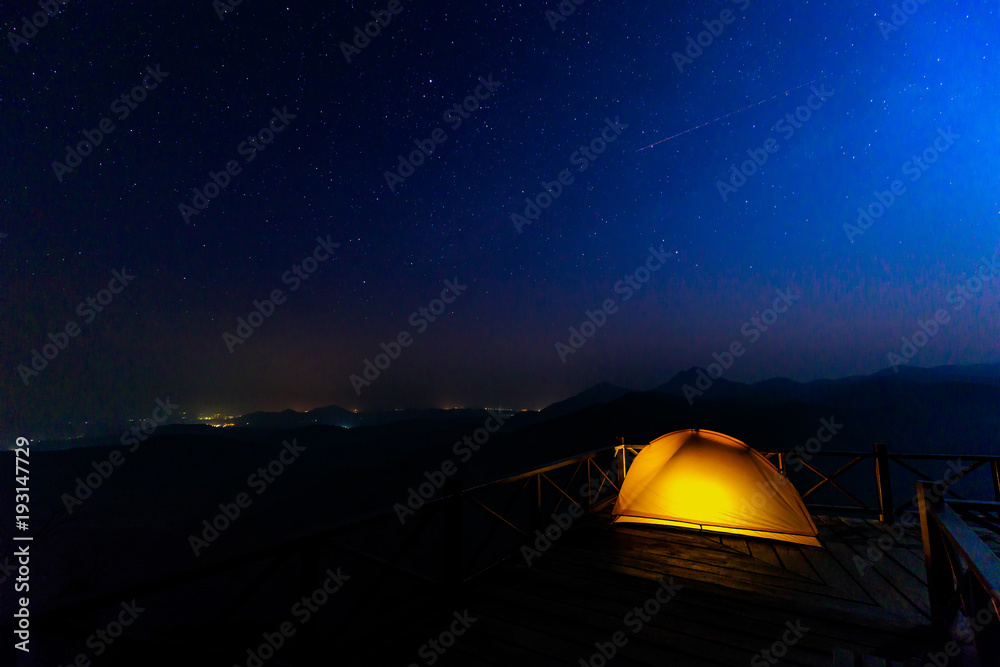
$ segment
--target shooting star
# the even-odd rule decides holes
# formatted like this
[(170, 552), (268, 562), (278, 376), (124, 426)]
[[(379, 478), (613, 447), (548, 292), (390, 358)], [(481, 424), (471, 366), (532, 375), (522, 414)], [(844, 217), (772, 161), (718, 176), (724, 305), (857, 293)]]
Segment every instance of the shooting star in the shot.
[(776, 98), (780, 95), (786, 95), (794, 91), (827, 78), (824, 76), (805, 83), (772, 96), (761, 100), (758, 102), (718, 117), (646, 146), (635, 151), (637, 153), (648, 149), (698, 129), (735, 115), (754, 107)]

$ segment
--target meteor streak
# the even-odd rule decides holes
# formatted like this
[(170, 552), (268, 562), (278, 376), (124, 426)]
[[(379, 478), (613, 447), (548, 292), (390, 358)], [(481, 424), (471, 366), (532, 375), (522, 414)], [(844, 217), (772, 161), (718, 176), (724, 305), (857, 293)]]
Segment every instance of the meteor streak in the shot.
[(760, 105), (781, 95), (786, 95), (796, 90), (827, 78), (828, 77), (821, 77), (795, 87), (761, 100), (756, 103), (752, 104), (713, 119), (646, 146), (635, 151), (640, 152), (683, 135), (721, 120), (740, 113), (749, 109)]

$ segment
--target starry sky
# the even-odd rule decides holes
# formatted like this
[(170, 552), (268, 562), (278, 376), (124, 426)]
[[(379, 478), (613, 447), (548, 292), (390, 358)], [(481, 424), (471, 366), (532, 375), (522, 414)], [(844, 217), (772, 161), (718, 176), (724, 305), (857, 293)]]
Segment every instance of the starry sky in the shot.
[[(998, 250), (1000, 138), (996, 6), (985, 2), (966, 9), (935, 0), (893, 13), (893, 3), (717, 1), (539, 3), (395, 2), (67, 3), (38, 29), (23, 24), (39, 7), (26, 1), (4, 5), (5, 43), (0, 49), (0, 248), (1, 424), (14, 429), (29, 423), (145, 415), (166, 395), (192, 413), (313, 408), (331, 403), (354, 408), (493, 406), (538, 408), (603, 381), (645, 390), (692, 366), (707, 366), (739, 340), (745, 349), (726, 371), (727, 379), (751, 382), (779, 375), (800, 380), (868, 373), (890, 366), (889, 355), (941, 308), (950, 317), (908, 363), (923, 366), (1000, 361), (1000, 275), (986, 274), (967, 298), (955, 295)], [(234, 344), (239, 325), (277, 290), (281, 300)], [(891, 197), (883, 212), (858, 228), (858, 209)], [(430, 142), (435, 150), (411, 169), (399, 161)]]

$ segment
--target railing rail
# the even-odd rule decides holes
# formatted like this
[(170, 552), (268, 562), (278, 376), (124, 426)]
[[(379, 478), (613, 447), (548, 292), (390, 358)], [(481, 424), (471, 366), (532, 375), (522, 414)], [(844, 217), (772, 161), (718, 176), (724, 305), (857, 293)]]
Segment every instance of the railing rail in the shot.
[[(226, 623), (289, 562), (298, 563), (300, 593), (309, 593), (331, 552), (349, 558), (375, 575), (364, 595), (342, 616), (346, 619), (363, 618), (363, 611), (388, 584), (390, 577), (407, 581), (417, 589), (451, 596), (467, 583), (519, 552), (522, 546), (546, 531), (550, 516), (572, 503), (586, 512), (596, 511), (614, 500), (630, 465), (646, 445), (627, 445), (621, 438), (616, 446), (599, 449), (487, 483), (465, 488), (457, 478), (448, 481), (439, 496), (423, 503), (408, 520), (405, 528), (390, 525), (398, 518), (394, 508), (375, 512), (350, 522), (290, 538), (270, 546), (170, 574), (93, 597), (34, 611), (32, 617), (53, 622), (118, 604), (122, 600), (168, 592), (212, 577), (232, 575), (249, 565), (259, 569), (235, 595), (221, 602), (215, 623)], [(874, 445), (871, 451), (814, 451), (807, 458), (791, 449), (758, 450), (788, 476), (797, 467), (799, 488), (811, 512), (861, 513), (876, 515), (886, 524), (911, 504), (894, 505), (891, 474), (894, 469), (926, 477), (919, 469), (920, 462), (961, 460), (969, 465), (955, 473), (955, 481), (982, 466), (989, 465), (996, 504), (979, 506), (978, 521), (991, 521), (988, 512), (1000, 512), (1000, 456), (980, 455), (891, 454), (884, 445)], [(868, 503), (841, 483), (848, 470), (863, 470), (871, 459), (871, 479), (861, 480), (878, 501)], [(390, 531), (395, 539), (385, 553), (373, 553), (365, 540), (363, 548), (350, 542), (369, 530)], [(813, 503), (810, 499), (828, 488), (851, 501), (846, 505)], [(436, 571), (414, 564), (414, 552), (431, 549)], [(827, 471), (821, 462), (833, 462), (835, 470)], [(437, 539), (427, 538), (435, 530), (440, 531)], [(343, 632), (349, 632), (350, 624), (345, 622)], [(959, 504), (963, 500), (949, 490)]]
[[(907, 471), (914, 481), (934, 478), (918, 467), (918, 462), (963, 462), (964, 467), (956, 471), (947, 491), (955, 500), (962, 500), (962, 496), (950, 487), (956, 482), (984, 466), (989, 466), (992, 491), (996, 501), (1000, 503), (1000, 455), (982, 455), (891, 453), (885, 444), (875, 443), (871, 451), (822, 449), (812, 452), (805, 452), (800, 449), (757, 449), (795, 484), (808, 509), (814, 512), (837, 512), (878, 516), (882, 523), (890, 524), (905, 511), (916, 511), (916, 496), (911, 492), (905, 492), (906, 501), (896, 502), (900, 495), (894, 496), (891, 480), (894, 472)], [(866, 487), (873, 492), (874, 502), (866, 502), (839, 482), (848, 471), (855, 469), (870, 460), (871, 479)], [(621, 444), (615, 448), (618, 455), (624, 452), (619, 462), (622, 473), (626, 472), (631, 461), (647, 445)], [(842, 497), (850, 500), (852, 504), (844, 505), (811, 502), (810, 498), (826, 488), (834, 489)], [(811, 484), (803, 477), (792, 479), (789, 467), (811, 472), (815, 479)], [(825, 471), (818, 460), (845, 460), (834, 471)]]
[(1000, 503), (985, 501), (949, 501), (944, 498), (943, 484), (921, 480), (916, 484), (932, 621), (939, 636), (946, 639), (959, 611), (963, 612), (972, 630), (977, 652), (987, 661), (983, 664), (1000, 664), (1000, 623), (996, 622), (1000, 615), (1000, 560), (963, 518), (975, 512), (987, 513), (995, 510)]

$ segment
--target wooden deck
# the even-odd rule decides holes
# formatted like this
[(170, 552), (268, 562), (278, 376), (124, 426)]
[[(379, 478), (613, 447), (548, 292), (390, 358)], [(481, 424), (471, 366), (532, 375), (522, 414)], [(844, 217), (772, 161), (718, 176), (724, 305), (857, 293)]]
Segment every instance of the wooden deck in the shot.
[[(437, 664), (458, 665), (602, 665), (600, 659), (590, 663), (597, 642), (608, 643), (619, 630), (627, 640), (611, 662), (622, 667), (648, 665), (774, 665), (758, 654), (780, 640), (791, 623), (804, 631), (777, 664), (832, 665), (835, 649), (846, 649), (868, 657), (863, 664), (911, 663), (935, 648), (928, 635), (929, 613), (919, 523), (869, 567), (859, 567), (871, 543), (886, 532), (876, 521), (835, 517), (815, 517), (823, 548), (630, 524), (611, 526), (609, 510), (582, 519), (529, 566), (519, 557), (474, 583), (467, 596), (470, 613), (477, 620)], [(652, 598), (662, 575), (683, 588), (639, 629), (625, 615)]]

